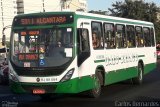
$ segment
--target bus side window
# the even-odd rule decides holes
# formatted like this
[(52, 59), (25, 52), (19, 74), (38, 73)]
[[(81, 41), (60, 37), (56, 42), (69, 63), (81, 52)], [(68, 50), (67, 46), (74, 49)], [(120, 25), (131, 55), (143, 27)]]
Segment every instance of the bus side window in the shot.
[(154, 30), (155, 29), (151, 28), (151, 42), (152, 46), (155, 46), (155, 41)]
[(14, 42), (13, 46), (14, 48), (13, 55), (17, 55), (19, 52), (19, 46), (18, 41), (19, 43), (19, 39), (20, 35), (19, 37), (20, 34), (16, 33), (15, 32), (14, 40), (13, 44)]
[(135, 33), (134, 26), (129, 25), (125, 26), (127, 27), (127, 46), (130, 47), (135, 47), (136, 46), (135, 41)]
[(123, 48), (127, 46), (126, 38), (125, 31), (125, 25), (116, 25), (116, 46), (119, 48)]
[(150, 29), (145, 27), (143, 29), (144, 35), (145, 45), (146, 47), (150, 47), (151, 46), (151, 42)]
[(102, 23), (100, 22), (92, 22), (91, 26), (92, 24), (92, 44), (94, 49), (100, 49), (104, 47), (103, 36)]
[(115, 43), (116, 45), (115, 41), (115, 37), (114, 28), (114, 24), (109, 23), (105, 23), (104, 26), (104, 33), (105, 43), (104, 44), (105, 48), (115, 48)]
[(83, 29), (79, 28), (77, 31), (77, 49), (78, 53), (77, 51), (78, 55), (78, 61), (77, 59), (78, 63), (77, 61), (78, 67), (90, 56), (89, 38), (89, 34), (87, 29)]
[(144, 45), (144, 39), (142, 29), (142, 27), (136, 26), (135, 30), (136, 28), (136, 43), (138, 47), (143, 47)]
[(79, 52), (88, 51), (90, 50), (89, 43), (89, 34), (87, 29), (78, 29), (77, 34), (78, 32), (77, 36), (78, 36), (77, 40), (78, 38)]

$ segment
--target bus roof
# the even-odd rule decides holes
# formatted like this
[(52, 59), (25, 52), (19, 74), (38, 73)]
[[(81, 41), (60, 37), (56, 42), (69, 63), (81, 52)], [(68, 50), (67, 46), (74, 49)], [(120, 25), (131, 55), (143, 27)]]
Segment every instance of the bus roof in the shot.
[(130, 19), (117, 17), (113, 16), (109, 16), (97, 14), (92, 13), (78, 12), (63, 11), (59, 11), (55, 12), (45, 12), (35, 13), (23, 14), (15, 16), (15, 17), (19, 17), (32, 16), (39, 16), (43, 15), (41, 16), (45, 15), (44, 16), (48, 15), (57, 14), (74, 14), (79, 16), (83, 18), (85, 16), (86, 19), (88, 17), (90, 19), (95, 19), (102, 20), (102, 21), (107, 19), (108, 20), (115, 22), (129, 23), (127, 22), (135, 24), (135, 23), (138, 24), (136, 23), (141, 24), (142, 24), (150, 26), (153, 26), (153, 24), (154, 23), (145, 21)]
[(104, 19), (109, 19), (115, 21), (128, 22), (133, 22), (146, 24), (150, 26), (153, 26), (153, 24), (154, 23), (150, 22), (139, 20), (130, 19), (118, 17), (112, 16), (103, 15), (91, 13), (79, 12), (74, 12), (78, 15), (87, 16), (93, 18), (91, 17), (95, 18), (99, 18), (103, 20)]

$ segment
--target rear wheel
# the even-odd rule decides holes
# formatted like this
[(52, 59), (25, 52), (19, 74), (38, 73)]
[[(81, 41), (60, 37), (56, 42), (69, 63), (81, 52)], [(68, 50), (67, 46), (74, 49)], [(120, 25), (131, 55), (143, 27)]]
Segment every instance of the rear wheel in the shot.
[(89, 96), (93, 98), (96, 98), (100, 96), (101, 92), (101, 87), (103, 80), (102, 82), (103, 79), (102, 74), (99, 72), (98, 71), (95, 75), (94, 87), (96, 88), (91, 89), (89, 92)]
[(138, 76), (134, 78), (133, 79), (133, 83), (136, 84), (140, 84), (138, 85), (142, 84), (143, 80), (143, 68), (141, 64), (139, 62), (138, 67)]

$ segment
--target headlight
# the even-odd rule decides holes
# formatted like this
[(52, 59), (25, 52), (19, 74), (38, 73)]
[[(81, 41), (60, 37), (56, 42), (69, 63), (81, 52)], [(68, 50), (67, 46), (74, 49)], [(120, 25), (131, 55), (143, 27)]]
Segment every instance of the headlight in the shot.
[(69, 80), (72, 76), (74, 72), (75, 69), (73, 68), (67, 72), (65, 76), (61, 79), (61, 83), (62, 82)]
[(11, 69), (10, 71), (9, 69), (9, 79), (14, 80), (12, 81), (18, 82), (18, 80), (16, 76)]

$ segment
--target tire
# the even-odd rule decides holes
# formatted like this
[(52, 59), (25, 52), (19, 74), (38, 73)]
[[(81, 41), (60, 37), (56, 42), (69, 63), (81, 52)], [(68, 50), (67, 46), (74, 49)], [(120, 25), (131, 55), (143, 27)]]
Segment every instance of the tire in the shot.
[(95, 76), (94, 80), (95, 78), (94, 85), (95, 88), (91, 89), (89, 92), (89, 96), (93, 98), (98, 98), (101, 94), (101, 86), (103, 82), (102, 80), (103, 80), (102, 74), (99, 72), (98, 71), (95, 75)]
[(139, 62), (138, 67), (138, 76), (134, 78), (133, 79), (133, 84), (137, 84), (138, 85), (142, 84), (143, 80), (143, 68), (141, 64)]

